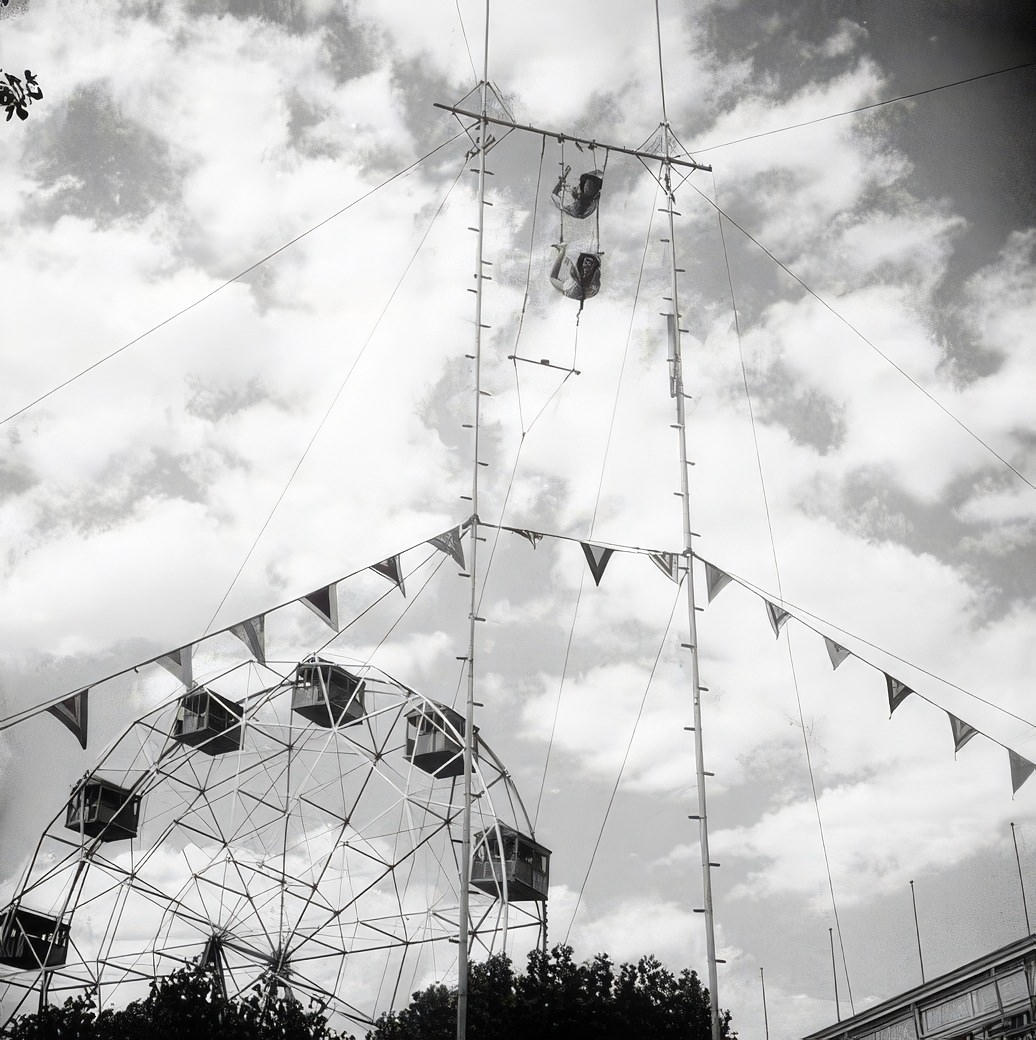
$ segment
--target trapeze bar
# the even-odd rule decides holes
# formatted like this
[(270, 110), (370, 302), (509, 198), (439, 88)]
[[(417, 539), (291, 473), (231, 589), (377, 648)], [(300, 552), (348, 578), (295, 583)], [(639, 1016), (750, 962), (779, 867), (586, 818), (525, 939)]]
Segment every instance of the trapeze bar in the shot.
[(610, 151), (662, 162), (669, 165), (699, 170), (712, 173), (712, 166), (698, 163), (691, 159), (686, 160), (647, 151), (608, 144), (604, 142), (577, 137), (562, 133), (502, 119), (439, 103), (434, 103), (434, 107), (459, 115), (497, 125), (530, 132), (561, 141), (567, 141), (594, 147), (599, 147)]
[(508, 355), (507, 360), (519, 361), (536, 365), (540, 367), (545, 367), (562, 371), (569, 372), (576, 375), (580, 375), (580, 370), (576, 370), (566, 366), (552, 364), (548, 359), (543, 359), (537, 360), (516, 355)]

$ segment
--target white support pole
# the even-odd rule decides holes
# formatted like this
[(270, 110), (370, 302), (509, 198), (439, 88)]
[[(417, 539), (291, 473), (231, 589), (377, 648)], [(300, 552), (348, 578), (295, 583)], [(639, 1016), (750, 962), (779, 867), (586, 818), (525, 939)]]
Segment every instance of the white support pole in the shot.
[(670, 249), (670, 283), (673, 318), (669, 323), (672, 390), (675, 397), (680, 461), (680, 496), (682, 505), (683, 551), (686, 567), (686, 585), (689, 638), (687, 646), (691, 660), (691, 678), (699, 834), (701, 858), (712, 1040), (721, 1040), (718, 995), (718, 981), (711, 871), (713, 865), (710, 859), (701, 706), (701, 692), (693, 567), (693, 535), (690, 518), (689, 464), (687, 448), (685, 396), (682, 369), (682, 356), (675, 234), (675, 200), (671, 177), (671, 165), (668, 160), (671, 143), (668, 123), (662, 124), (665, 161), (663, 169), (663, 184), (667, 198), (666, 208)]
[(463, 757), (464, 763), (458, 945), (458, 979), (456, 1032), (457, 1040), (466, 1040), (469, 980), (469, 902), (472, 849), (472, 789), (474, 728), (476, 627), (480, 620), (478, 616), (479, 472), (481, 406), (481, 366), (483, 317), (485, 200), (488, 90), (489, 4), (487, 0), (485, 14), (484, 59), (480, 98), (480, 120), (478, 141), (478, 203), (475, 284), (473, 442), (471, 490), (471, 509), (469, 640), (467, 654), (467, 689)]

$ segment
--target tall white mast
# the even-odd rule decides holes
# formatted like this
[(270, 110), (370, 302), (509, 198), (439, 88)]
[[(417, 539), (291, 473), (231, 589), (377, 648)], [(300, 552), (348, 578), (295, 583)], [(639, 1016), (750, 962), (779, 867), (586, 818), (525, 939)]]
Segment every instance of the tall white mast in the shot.
[(489, 0), (486, 0), (482, 83), (480, 87), (480, 107), (478, 139), (478, 176), (477, 235), (475, 269), (475, 309), (473, 357), (474, 383), (472, 428), (473, 439), (471, 490), (471, 509), (469, 638), (466, 662), (467, 684), (463, 758), (464, 763), (458, 949), (457, 1040), (466, 1040), (469, 975), (469, 897), (472, 847), (472, 783), (474, 728), (476, 626), (482, 619), (477, 616), (478, 606), (479, 484), (480, 455), (482, 322), (484, 274), (484, 248), (486, 157), (488, 138), (487, 105), (488, 101)]
[(711, 1017), (712, 1040), (721, 1040), (718, 997), (718, 980), (711, 873), (714, 864), (710, 860), (706, 795), (706, 777), (702, 726), (701, 693), (694, 579), (689, 477), (684, 382), (683, 378), (677, 259), (675, 237), (675, 191), (672, 184), (671, 133), (667, 120), (661, 125), (664, 157), (662, 186), (665, 192), (670, 264), (670, 288), (672, 314), (668, 321), (669, 357), (671, 368), (671, 388), (676, 404), (676, 427), (679, 446), (681, 506), (689, 639), (685, 647), (690, 655), (695, 759), (698, 811), (693, 818), (698, 820), (701, 861)]
[(683, 376), (677, 257), (675, 237), (675, 192), (672, 182), (672, 147), (674, 139), (667, 114), (661, 22), (659, 2), (655, 0), (655, 9), (660, 95), (662, 111), (661, 138), (664, 157), (661, 186), (665, 192), (670, 264), (670, 288), (672, 314), (668, 321), (669, 355), (672, 395), (675, 399), (680, 462), (680, 491), (686, 583), (689, 640), (686, 646), (691, 658), (691, 682), (693, 707), (695, 763), (698, 811), (694, 818), (698, 819), (703, 894), (709, 986), (712, 1040), (721, 1040), (714, 913), (711, 880), (712, 863), (710, 858), (701, 705), (701, 691), (694, 583), (693, 538), (690, 516), (689, 462), (687, 448), (686, 414)]

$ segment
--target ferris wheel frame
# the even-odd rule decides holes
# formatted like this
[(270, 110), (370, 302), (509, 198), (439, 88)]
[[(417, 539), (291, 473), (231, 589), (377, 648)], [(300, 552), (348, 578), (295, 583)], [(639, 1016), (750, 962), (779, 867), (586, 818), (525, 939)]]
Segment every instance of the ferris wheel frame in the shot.
[[(149, 981), (184, 966), (210, 972), (230, 997), (259, 988), (272, 997), (286, 995), (321, 1006), (332, 1020), (370, 1026), (376, 1017), (430, 982), (455, 982), (459, 897), (463, 718), (370, 665), (343, 665), (330, 653), (301, 662), (292, 676), (236, 702), (203, 686), (168, 699), (124, 728), (45, 828), (9, 904), (0, 911), (0, 954), (21, 928), (23, 966), (0, 962), (0, 1022), (62, 995), (90, 992), (100, 1004), (115, 1005), (146, 994)], [(532, 835), (531, 823), (509, 773), (476, 729), (472, 757), (472, 856), (481, 866), (469, 890), (469, 956), (527, 948), (545, 941), (546, 874), (537, 874), (537, 890), (528, 889), (528, 871), (515, 875), (515, 835)], [(186, 706), (204, 694), (225, 716), (223, 726), (199, 737)], [(345, 700), (336, 701), (334, 684), (319, 677), (348, 677)], [(37, 918), (52, 925), (49, 934), (30, 935), (25, 923)]]

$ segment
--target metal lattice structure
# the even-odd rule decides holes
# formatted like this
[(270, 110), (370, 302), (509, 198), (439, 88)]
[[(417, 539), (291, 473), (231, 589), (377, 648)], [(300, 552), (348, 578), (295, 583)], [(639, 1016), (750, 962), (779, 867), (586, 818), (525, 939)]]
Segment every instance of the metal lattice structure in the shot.
[[(462, 783), (441, 748), (464, 746), (456, 714), (371, 668), (315, 667), (311, 658), (286, 682), (236, 703), (199, 688), (148, 713), (126, 729), (46, 828), (13, 897), (0, 913), (0, 1021), (36, 1009), (40, 996), (59, 1003), (72, 993), (92, 992), (106, 1006), (146, 995), (149, 980), (188, 964), (218, 973), (230, 995), (256, 987), (321, 1004), (334, 1022), (363, 1025), (432, 981), (456, 982), (459, 927)], [(517, 892), (508, 900), (507, 871), (501, 863), (502, 891), (471, 891), (468, 930), (471, 956), (538, 944), (544, 931), (544, 903)], [(475, 828), (489, 835), (532, 830), (513, 784), (498, 757), (477, 737), (472, 808)], [(127, 836), (126, 813), (108, 808), (121, 825), (113, 834), (83, 811), (96, 787), (110, 803), (113, 789), (139, 809), (136, 836)], [(335, 707), (336, 684), (323, 684), (326, 711), (313, 722), (314, 687), (333, 672), (349, 695), (346, 711)], [(440, 755), (431, 769), (414, 750), (414, 733), (435, 730)]]

